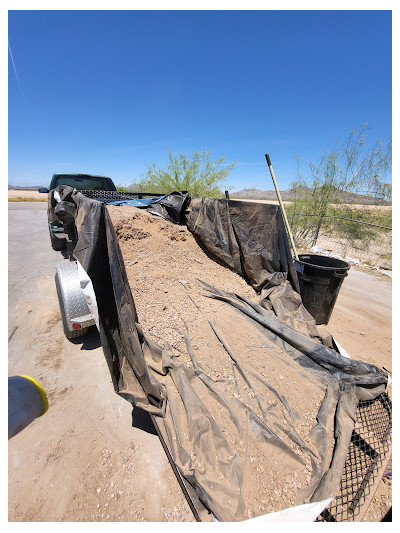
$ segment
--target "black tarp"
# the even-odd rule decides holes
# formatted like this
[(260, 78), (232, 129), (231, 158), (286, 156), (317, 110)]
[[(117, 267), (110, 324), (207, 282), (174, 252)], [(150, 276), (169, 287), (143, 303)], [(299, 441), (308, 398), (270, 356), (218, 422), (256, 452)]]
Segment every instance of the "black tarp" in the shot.
[(185, 224), (186, 221), (185, 212), (190, 200), (190, 198), (188, 194), (184, 192), (175, 192), (165, 196), (156, 202), (152, 203), (147, 210), (152, 214), (160, 216), (166, 220), (179, 224)]
[[(198, 282), (205, 296), (220, 304), (217, 313), (209, 318), (210, 334), (224, 349), (234, 376), (232, 391), (223, 380), (213, 380), (197, 360), (188, 333), (185, 338), (192, 365), (186, 366), (178, 361), (167, 347), (156, 345), (143, 331), (134, 304), (117, 238), (105, 204), (84, 197), (80, 192), (65, 189), (62, 193), (62, 201), (72, 201), (76, 207), (76, 225), (79, 238), (74, 254), (92, 280), (98, 306), (101, 340), (116, 392), (132, 403), (160, 417), (168, 437), (168, 445), (176, 466), (196, 491), (201, 500), (220, 521), (242, 520), (263, 513), (263, 502), (254, 507), (255, 494), (249, 479), (252, 474), (251, 451), (258, 447), (267, 459), (285, 468), (288, 475), (297, 469), (301, 473), (306, 466), (311, 472), (308, 484), (296, 492), (292, 504), (296, 505), (308, 500), (318, 501), (334, 495), (338, 488), (355, 420), (356, 405), (360, 399), (374, 398), (384, 391), (387, 383), (387, 374), (374, 366), (345, 358), (332, 349), (330, 336), (322, 334), (301, 303), (296, 276), (279, 208), (270, 205), (204, 198), (185, 199), (182, 204), (187, 216), (187, 226), (201, 245), (230, 268), (242, 275), (260, 294), (259, 304), (232, 293), (227, 293), (204, 282)], [(292, 404), (275, 386), (271, 374), (262, 372), (251, 364), (251, 353), (261, 354), (267, 367), (274, 359), (296, 374), (300, 395)], [(301, 437), (299, 407), (309, 391), (322, 399), (306, 438)], [(335, 437), (334, 453), (328, 445)], [(267, 479), (271, 472), (262, 474)]]

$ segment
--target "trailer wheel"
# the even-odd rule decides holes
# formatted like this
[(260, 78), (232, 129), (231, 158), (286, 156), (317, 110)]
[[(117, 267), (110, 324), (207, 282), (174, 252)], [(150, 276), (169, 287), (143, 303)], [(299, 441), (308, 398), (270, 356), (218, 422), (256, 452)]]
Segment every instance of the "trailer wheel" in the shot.
[(57, 251), (61, 251), (65, 249), (66, 247), (66, 239), (64, 238), (59, 238), (54, 235), (50, 228), (49, 229), (51, 244), (53, 250)]
[(59, 305), (63, 326), (65, 336), (69, 339), (81, 337), (88, 331), (88, 327), (75, 330), (69, 330), (66, 316), (65, 311), (65, 306), (62, 294), (60, 287), (58, 276), (56, 274), (55, 280)]

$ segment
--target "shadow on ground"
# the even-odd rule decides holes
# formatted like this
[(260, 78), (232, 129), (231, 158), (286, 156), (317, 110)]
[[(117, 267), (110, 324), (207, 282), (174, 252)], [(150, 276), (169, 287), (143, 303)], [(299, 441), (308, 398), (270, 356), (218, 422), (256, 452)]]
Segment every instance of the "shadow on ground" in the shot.
[(140, 408), (135, 407), (132, 412), (132, 427), (140, 429), (150, 434), (157, 435), (157, 432), (152, 421), (150, 416), (148, 412)]
[(101, 343), (99, 333), (96, 326), (91, 326), (86, 334), (81, 337), (73, 339), (69, 339), (71, 343), (78, 345), (81, 344), (81, 350), (92, 350), (100, 347)]

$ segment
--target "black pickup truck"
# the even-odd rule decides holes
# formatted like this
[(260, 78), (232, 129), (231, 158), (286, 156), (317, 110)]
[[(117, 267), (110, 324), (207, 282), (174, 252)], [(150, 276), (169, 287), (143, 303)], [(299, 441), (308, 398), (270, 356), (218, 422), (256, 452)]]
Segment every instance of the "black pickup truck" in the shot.
[(65, 250), (66, 245), (66, 241), (62, 222), (58, 220), (54, 212), (54, 208), (59, 200), (55, 197), (58, 193), (55, 189), (60, 186), (67, 185), (79, 190), (92, 191), (117, 191), (116, 187), (111, 178), (108, 177), (86, 174), (55, 173), (52, 177), (49, 188), (43, 188), (39, 189), (39, 193), (48, 193), (48, 220), (50, 237), (52, 248), (57, 251)]

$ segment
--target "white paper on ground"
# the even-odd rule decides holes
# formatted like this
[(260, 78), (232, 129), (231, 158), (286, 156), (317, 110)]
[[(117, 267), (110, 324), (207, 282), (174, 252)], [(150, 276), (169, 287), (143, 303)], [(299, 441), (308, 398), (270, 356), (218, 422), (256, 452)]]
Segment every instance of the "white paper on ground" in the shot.
[(309, 251), (313, 253), (317, 253), (322, 251), (317, 247), (319, 246), (315, 245), (313, 245), (315, 246), (311, 247)]
[(309, 503), (286, 509), (277, 512), (271, 513), (247, 520), (246, 523), (249, 522), (314, 522), (316, 519), (331, 502), (334, 498), (328, 498), (328, 499), (318, 502)]
[[(345, 357), (351, 359), (347, 351), (338, 343), (336, 339), (332, 337), (334, 342), (336, 345), (338, 349), (340, 354)], [(390, 376), (388, 375), (387, 389), (392, 383), (392, 380)]]
[(346, 350), (338, 343), (336, 339), (332, 337), (334, 342), (335, 343), (340, 354), (344, 357), (351, 359), (351, 358)]

